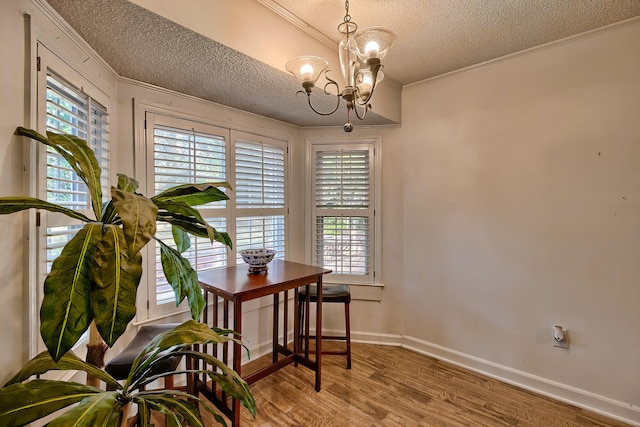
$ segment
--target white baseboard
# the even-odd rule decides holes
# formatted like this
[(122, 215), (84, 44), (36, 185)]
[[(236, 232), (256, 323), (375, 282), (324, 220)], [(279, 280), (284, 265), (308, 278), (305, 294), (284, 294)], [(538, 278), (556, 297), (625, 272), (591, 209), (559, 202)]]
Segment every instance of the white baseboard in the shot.
[(636, 426), (640, 426), (640, 408), (634, 405), (612, 399), (570, 386), (501, 365), (428, 342), (405, 336), (401, 341), (401, 346), (409, 350), (445, 361), (461, 367), (527, 390), (604, 415), (611, 418)]

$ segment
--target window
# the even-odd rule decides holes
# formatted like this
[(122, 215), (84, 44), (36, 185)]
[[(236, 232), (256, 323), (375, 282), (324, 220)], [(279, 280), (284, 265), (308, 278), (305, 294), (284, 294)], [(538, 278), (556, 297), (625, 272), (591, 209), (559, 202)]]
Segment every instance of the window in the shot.
[[(147, 129), (151, 154), (147, 159), (147, 193), (150, 197), (178, 184), (227, 181), (227, 150), (228, 130), (194, 123), (184, 120), (148, 113), (147, 118)], [(154, 275), (148, 288), (149, 307), (150, 315), (154, 316), (173, 311), (175, 307), (175, 297), (173, 289), (167, 282), (163, 272), (160, 255), (160, 247), (151, 243), (148, 247), (155, 248), (155, 252), (146, 257), (149, 264), (148, 271), (153, 271)], [(225, 246), (217, 242), (212, 244), (208, 239), (191, 237), (191, 246), (183, 255), (196, 270), (226, 266), (228, 262), (228, 253)], [(221, 201), (197, 207), (204, 219), (214, 227), (227, 230), (227, 202)], [(174, 246), (170, 224), (158, 222), (156, 235), (167, 244)]]
[(237, 261), (240, 261), (239, 250), (254, 248), (267, 248), (276, 250), (276, 258), (285, 259), (285, 155), (286, 147), (283, 142), (272, 140), (258, 139), (252, 135), (234, 133), (235, 159), (236, 233), (235, 242)]
[(375, 142), (360, 144), (312, 144), (311, 215), (311, 224), (312, 260), (315, 264), (332, 270), (332, 274), (327, 277), (327, 282), (360, 283), (375, 283), (376, 246), (375, 193)]
[[(197, 271), (234, 265), (242, 261), (238, 251), (243, 249), (264, 247), (275, 249), (279, 258), (285, 258), (285, 165), (286, 143), (280, 141), (156, 113), (147, 112), (147, 150), (152, 154), (147, 157), (147, 186), (149, 194), (156, 194), (177, 184), (228, 181), (234, 190), (229, 192), (230, 200), (197, 207), (206, 221), (219, 230), (228, 232), (233, 243), (235, 254), (231, 254), (224, 245), (216, 242), (212, 244), (208, 239), (191, 237), (191, 247), (183, 254)], [(172, 289), (165, 279), (160, 259), (160, 249), (156, 248), (155, 256), (147, 257), (151, 259), (148, 270), (155, 272), (149, 286), (149, 317), (175, 312), (175, 297)], [(158, 223), (157, 235), (166, 243), (172, 245), (171, 228), (169, 224)]]

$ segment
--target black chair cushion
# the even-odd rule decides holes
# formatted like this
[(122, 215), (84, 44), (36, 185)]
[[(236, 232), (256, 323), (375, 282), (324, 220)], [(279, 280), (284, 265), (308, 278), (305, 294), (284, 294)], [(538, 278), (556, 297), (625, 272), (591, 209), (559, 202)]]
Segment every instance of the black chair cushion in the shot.
[[(323, 286), (322, 290), (323, 302), (332, 303), (350, 303), (351, 298), (349, 285), (329, 285), (327, 286)], [(317, 286), (313, 284), (310, 288), (310, 302), (317, 302)], [(305, 301), (306, 297), (306, 287), (301, 287), (299, 291), (299, 301)]]
[[(123, 351), (108, 362), (105, 368), (106, 371), (119, 381), (127, 378), (131, 369), (134, 360), (145, 347), (158, 335), (179, 325), (180, 324), (172, 324), (150, 325), (141, 327), (135, 337)], [(166, 372), (174, 371), (180, 363), (181, 356), (167, 358), (155, 366), (151, 373), (154, 375)]]

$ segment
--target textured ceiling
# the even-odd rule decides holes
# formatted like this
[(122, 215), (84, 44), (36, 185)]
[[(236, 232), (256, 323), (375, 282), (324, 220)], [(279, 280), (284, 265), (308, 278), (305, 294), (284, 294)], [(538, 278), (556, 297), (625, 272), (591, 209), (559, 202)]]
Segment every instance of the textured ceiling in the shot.
[[(346, 118), (340, 113), (325, 117), (309, 112), (304, 95), (295, 95), (300, 86), (289, 74), (254, 59), (125, 0), (46, 0), (121, 76), (180, 92), (300, 126), (342, 125)], [(385, 60), (385, 76), (404, 85), (440, 75), (640, 15), (640, 0), (350, 0), (350, 15), (360, 28), (376, 25), (388, 27), (398, 35), (397, 41)], [(292, 22), (337, 41), (338, 35), (336, 28), (344, 17), (344, 1), (338, 0), (254, 0), (287, 17)], [(363, 124), (391, 124), (388, 119), (369, 112)], [(320, 109), (329, 110), (335, 101), (317, 99)], [(177, 8), (185, 7), (183, 2), (175, 2)], [(314, 97), (320, 98), (321, 91), (314, 91)]]
[[(397, 41), (385, 58), (385, 75), (404, 85), (447, 73), (591, 30), (640, 15), (640, 0), (349, 0), (349, 11), (352, 21), (357, 23), (359, 29), (374, 26), (383, 26), (397, 33)], [(339, 42), (337, 25), (342, 22), (345, 12), (345, 0), (260, 0), (263, 4), (276, 10), (283, 8), (324, 34)]]

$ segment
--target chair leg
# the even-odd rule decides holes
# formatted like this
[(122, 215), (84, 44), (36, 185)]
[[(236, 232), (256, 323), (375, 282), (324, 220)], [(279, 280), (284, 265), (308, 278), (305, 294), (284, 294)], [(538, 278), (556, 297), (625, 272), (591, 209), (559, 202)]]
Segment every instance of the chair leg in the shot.
[[(297, 348), (294, 349), (294, 352), (298, 353), (302, 353), (302, 339), (304, 320), (304, 303), (298, 299), (297, 304), (298, 302), (298, 323), (299, 324), (295, 325), (294, 332), (297, 336), (295, 342), (297, 342)], [(294, 366), (298, 367), (298, 363), (296, 359)]]
[(165, 389), (174, 389), (174, 376), (172, 375), (168, 375), (170, 376), (165, 376), (164, 379)]
[(351, 369), (352, 364), (351, 363), (351, 347), (350, 320), (349, 303), (345, 303), (345, 317), (346, 339), (347, 361), (347, 369)]

